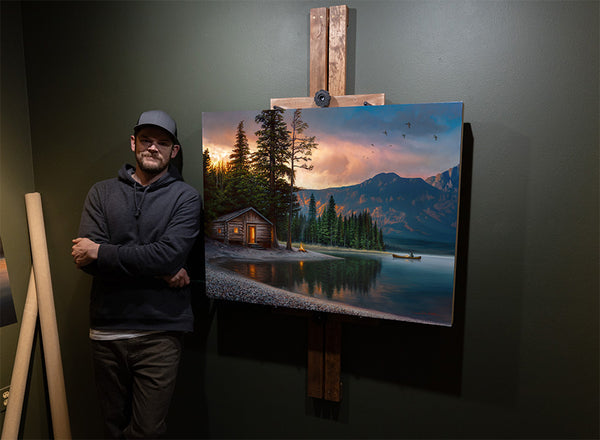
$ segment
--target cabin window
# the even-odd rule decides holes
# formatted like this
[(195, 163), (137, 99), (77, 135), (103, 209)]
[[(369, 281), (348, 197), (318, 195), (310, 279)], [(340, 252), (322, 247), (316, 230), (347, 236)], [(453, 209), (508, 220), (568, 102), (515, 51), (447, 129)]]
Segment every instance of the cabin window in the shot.
[(222, 234), (222, 228), (218, 228), (217, 231), (217, 232), (219, 235)]
[(239, 233), (239, 227), (234, 227), (234, 233), (237, 234)]

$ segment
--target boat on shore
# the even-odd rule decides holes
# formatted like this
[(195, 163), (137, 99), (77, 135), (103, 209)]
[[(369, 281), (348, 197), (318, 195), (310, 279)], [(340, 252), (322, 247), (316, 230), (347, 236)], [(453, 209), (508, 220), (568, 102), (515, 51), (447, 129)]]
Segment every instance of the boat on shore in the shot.
[(401, 255), (396, 254), (392, 254), (393, 258), (409, 259), (414, 260), (420, 260), (421, 258), (421, 256)]

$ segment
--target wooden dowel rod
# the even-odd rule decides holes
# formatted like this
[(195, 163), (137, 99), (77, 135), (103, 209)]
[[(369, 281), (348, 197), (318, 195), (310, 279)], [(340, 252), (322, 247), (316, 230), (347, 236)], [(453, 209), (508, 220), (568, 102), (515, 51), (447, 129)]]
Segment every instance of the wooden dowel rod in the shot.
[(19, 432), (22, 410), (25, 393), (33, 343), (38, 313), (38, 308), (34, 272), (32, 266), (30, 277), (17, 346), (16, 354), (11, 378), (10, 389), (10, 394), (3, 424), (1, 440), (16, 440)]
[(30, 193), (25, 195), (33, 264), (34, 270), (41, 330), (43, 345), (53, 430), (55, 439), (70, 439), (71, 435), (62, 363), (53, 295), (49, 260), (42, 208), (41, 197), (39, 193)]

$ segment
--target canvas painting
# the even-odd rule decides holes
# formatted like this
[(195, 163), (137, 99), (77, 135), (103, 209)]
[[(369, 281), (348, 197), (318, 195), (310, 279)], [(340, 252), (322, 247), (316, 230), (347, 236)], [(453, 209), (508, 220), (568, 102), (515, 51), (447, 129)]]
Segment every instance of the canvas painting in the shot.
[(1, 238), (0, 239), (0, 327), (15, 323), (17, 320), (12, 296), (10, 286), (6, 260)]
[(452, 326), (453, 314), (463, 116), (463, 104), (459, 102), (400, 105), (202, 113), (205, 219), (206, 282), (208, 297), (283, 307), (447, 326)]

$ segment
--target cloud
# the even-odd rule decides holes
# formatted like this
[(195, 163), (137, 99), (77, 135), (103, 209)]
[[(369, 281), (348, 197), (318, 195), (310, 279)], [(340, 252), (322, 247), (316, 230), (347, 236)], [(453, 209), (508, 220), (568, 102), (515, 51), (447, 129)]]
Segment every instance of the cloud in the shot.
[(422, 177), (422, 171), (429, 177), (427, 160), (424, 156), (413, 153), (399, 146), (378, 146), (350, 141), (342, 141), (332, 136), (326, 136), (319, 140), (319, 147), (313, 151), (313, 159), (311, 163), (315, 166), (312, 171), (299, 170), (297, 174), (297, 184), (303, 188), (312, 189), (346, 186), (356, 184), (383, 172), (393, 172), (405, 177)]
[[(359, 183), (382, 172), (393, 172), (403, 177), (419, 177), (426, 178), (444, 171), (458, 164), (462, 117), (462, 103), (449, 104), (425, 104), (340, 108), (330, 109), (302, 109), (302, 118), (308, 125), (305, 136), (315, 136), (319, 147), (314, 150), (311, 163), (314, 167), (312, 171), (297, 169), (296, 184), (308, 189), (345, 186)], [(228, 159), (234, 144), (237, 127), (240, 121), (244, 121), (244, 129), (252, 151), (256, 151), (256, 138), (254, 134), (259, 128), (254, 119), (261, 111), (240, 111), (236, 112), (203, 113), (203, 148), (208, 148), (214, 161)], [(287, 110), (285, 117), (289, 123), (294, 110)]]

